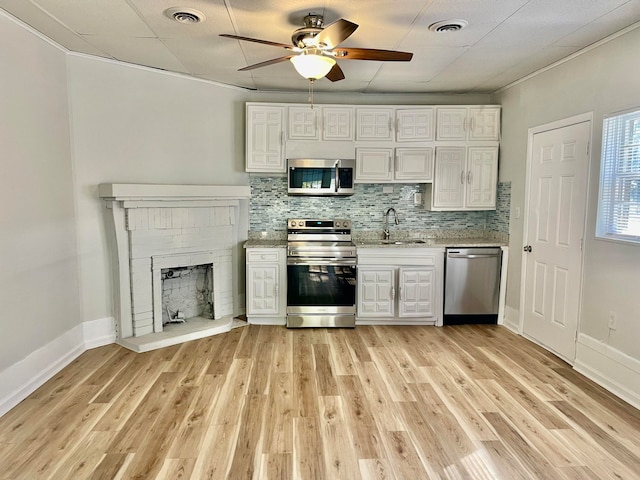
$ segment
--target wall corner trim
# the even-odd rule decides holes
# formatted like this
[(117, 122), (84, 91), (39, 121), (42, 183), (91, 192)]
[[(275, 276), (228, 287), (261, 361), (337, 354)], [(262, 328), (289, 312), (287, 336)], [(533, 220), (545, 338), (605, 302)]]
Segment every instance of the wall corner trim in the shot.
[(623, 400), (640, 409), (640, 361), (588, 335), (581, 333), (578, 337), (576, 348), (576, 357), (573, 368)]
[(113, 343), (116, 337), (113, 318), (109, 317), (85, 322), (72, 328), (44, 346), (31, 353), (26, 357), (0, 372), (0, 416), (2, 416), (18, 404), (88, 349)]

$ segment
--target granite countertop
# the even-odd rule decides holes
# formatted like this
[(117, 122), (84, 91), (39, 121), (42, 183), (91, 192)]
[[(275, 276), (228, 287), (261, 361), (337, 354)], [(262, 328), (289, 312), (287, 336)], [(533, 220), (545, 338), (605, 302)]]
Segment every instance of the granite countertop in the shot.
[(478, 238), (440, 237), (442, 238), (430, 238), (417, 242), (409, 240), (397, 240), (397, 244), (392, 237), (389, 243), (383, 243), (379, 240), (362, 240), (354, 242), (358, 248), (420, 248), (473, 247), (504, 246), (508, 244), (494, 239)]
[[(353, 242), (358, 248), (417, 248), (474, 247), (503, 246), (508, 245), (508, 234), (490, 231), (466, 229), (468, 230), (439, 230), (417, 231), (392, 231), (389, 243), (383, 243), (381, 231), (354, 231)], [(283, 248), (287, 247), (286, 232), (250, 232), (249, 238), (244, 244), (244, 248)]]

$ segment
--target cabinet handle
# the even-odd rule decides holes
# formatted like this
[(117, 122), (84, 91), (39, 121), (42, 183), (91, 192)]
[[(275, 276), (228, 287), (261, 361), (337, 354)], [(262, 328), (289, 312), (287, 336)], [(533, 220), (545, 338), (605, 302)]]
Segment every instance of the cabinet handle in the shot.
[(473, 131), (475, 127), (475, 119), (473, 116), (470, 120), (470, 130)]
[(403, 301), (402, 291), (402, 287), (400, 287), (398, 288), (399, 294), (399, 300), (402, 301)]
[(275, 286), (275, 293), (276, 297), (279, 297), (279, 283), (276, 283)]
[(465, 171), (463, 171), (465, 170), (461, 171), (461, 175), (460, 179), (462, 185), (463, 184), (465, 183)]
[(391, 298), (392, 300), (395, 299), (395, 287), (391, 287)]
[(284, 131), (281, 131), (280, 138), (280, 145), (283, 145), (284, 143)]
[(472, 183), (472, 172), (470, 169), (467, 174), (467, 183), (470, 184)]
[(463, 121), (463, 131), (467, 132), (467, 118), (465, 117)]

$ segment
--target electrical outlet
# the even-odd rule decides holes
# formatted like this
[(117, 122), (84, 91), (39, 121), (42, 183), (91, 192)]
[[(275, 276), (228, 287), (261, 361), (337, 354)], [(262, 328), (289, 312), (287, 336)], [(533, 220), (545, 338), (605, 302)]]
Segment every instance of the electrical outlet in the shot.
[(617, 317), (615, 312), (610, 311), (609, 313), (608, 328), (611, 330), (616, 330), (617, 326)]

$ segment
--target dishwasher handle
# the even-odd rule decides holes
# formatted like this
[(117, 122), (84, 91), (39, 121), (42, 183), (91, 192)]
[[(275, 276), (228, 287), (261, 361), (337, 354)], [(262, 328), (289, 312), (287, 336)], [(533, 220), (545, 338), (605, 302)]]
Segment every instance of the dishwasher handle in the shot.
[(449, 252), (451, 253), (447, 253), (447, 257), (450, 258), (475, 259), (476, 258), (494, 258), (500, 256), (500, 253), (474, 254), (461, 254), (454, 252)]

